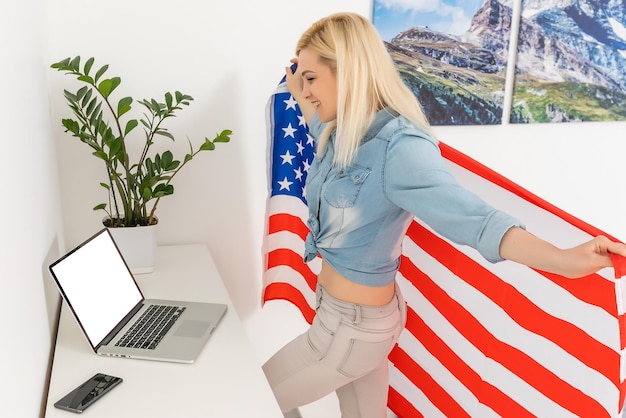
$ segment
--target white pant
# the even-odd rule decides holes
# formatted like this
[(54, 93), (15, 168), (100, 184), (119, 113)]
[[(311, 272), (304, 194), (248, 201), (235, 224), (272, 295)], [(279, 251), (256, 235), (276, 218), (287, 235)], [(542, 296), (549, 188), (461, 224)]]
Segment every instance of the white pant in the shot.
[(389, 381), (387, 356), (397, 341), (406, 321), (406, 305), (397, 286), (395, 295), (391, 302), (383, 306), (366, 306), (349, 303), (333, 298), (318, 283), (317, 292), (317, 313), (309, 329), (286, 345), (270, 358), (263, 367), (282, 411), (286, 412), (321, 398), (333, 391), (337, 393), (343, 418), (385, 418)]

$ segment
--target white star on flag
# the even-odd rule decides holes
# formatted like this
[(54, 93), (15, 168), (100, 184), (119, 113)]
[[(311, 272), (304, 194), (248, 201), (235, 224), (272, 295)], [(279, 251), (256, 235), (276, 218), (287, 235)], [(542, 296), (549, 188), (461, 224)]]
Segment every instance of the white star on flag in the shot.
[(291, 95), (289, 99), (284, 101), (284, 103), (288, 106), (286, 106), (285, 110), (289, 110), (290, 109), (296, 110), (296, 106), (297, 102), (293, 97)]
[(292, 127), (291, 123), (289, 123), (289, 124), (286, 128), (282, 128), (283, 131), (285, 132), (284, 137), (285, 138), (289, 136), (290, 137), (295, 138), (294, 133), (295, 131), (296, 133), (297, 129)]
[(281, 155), (280, 157), (281, 157), (283, 161), (282, 164), (292, 164), (292, 160), (296, 157), (292, 155), (291, 154), (288, 149), (286, 153)]
[(282, 181), (278, 181), (278, 183), (280, 186), (280, 190), (290, 190), (290, 186), (294, 183), (287, 179), (287, 177), (285, 177)]

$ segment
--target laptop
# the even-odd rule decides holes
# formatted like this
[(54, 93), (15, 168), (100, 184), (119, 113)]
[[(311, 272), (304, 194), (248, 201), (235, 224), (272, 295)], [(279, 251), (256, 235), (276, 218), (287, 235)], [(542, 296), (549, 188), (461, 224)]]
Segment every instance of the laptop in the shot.
[(106, 356), (186, 363), (193, 363), (207, 342), (212, 332), (225, 314), (227, 308), (226, 304), (168, 300), (146, 299), (143, 295), (108, 229), (104, 228), (49, 266), (50, 271), (63, 298), (66, 302), (95, 353)]

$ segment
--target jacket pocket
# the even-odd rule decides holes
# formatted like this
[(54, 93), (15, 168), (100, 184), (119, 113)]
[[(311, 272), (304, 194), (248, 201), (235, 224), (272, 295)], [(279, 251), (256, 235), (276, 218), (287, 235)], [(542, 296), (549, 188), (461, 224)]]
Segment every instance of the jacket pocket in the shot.
[(353, 166), (339, 172), (335, 178), (329, 183), (324, 194), (325, 200), (332, 206), (336, 208), (347, 208), (353, 206), (363, 183), (370, 173), (371, 169), (357, 166)]

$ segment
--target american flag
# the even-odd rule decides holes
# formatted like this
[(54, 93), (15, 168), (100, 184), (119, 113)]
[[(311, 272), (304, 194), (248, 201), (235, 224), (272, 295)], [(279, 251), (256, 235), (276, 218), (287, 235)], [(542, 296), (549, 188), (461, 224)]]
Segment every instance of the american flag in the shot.
[[(484, 260), (475, 250), (449, 242), (416, 218), (406, 234), (397, 280), (408, 303), (408, 324), (389, 357), (390, 379), (388, 407), (401, 418), (429, 417), (620, 417), (624, 401), (626, 368), (623, 355), (626, 339), (621, 273), (608, 268), (584, 278), (573, 280), (535, 270), (510, 262), (492, 264)], [(305, 265), (302, 258), (308, 214), (304, 186), (308, 169), (314, 157), (314, 142), (295, 102), (287, 90), (283, 79), (267, 104), (269, 159), (267, 216), (264, 243), (263, 302), (278, 299), (288, 300), (297, 306), (309, 324), (314, 317), (315, 287), (320, 260)], [(493, 205), (523, 220), (530, 231), (561, 247), (571, 247), (603, 232), (559, 209), (442, 142), (440, 148), (450, 170), (463, 185)]]

